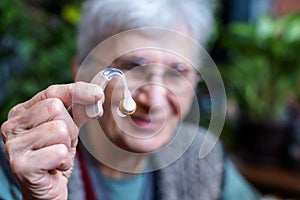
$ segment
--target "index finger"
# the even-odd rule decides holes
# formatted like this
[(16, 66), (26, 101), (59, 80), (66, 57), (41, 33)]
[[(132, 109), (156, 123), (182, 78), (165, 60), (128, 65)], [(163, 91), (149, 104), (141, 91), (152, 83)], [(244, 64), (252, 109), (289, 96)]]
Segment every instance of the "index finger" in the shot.
[(17, 113), (25, 109), (29, 108), (38, 102), (42, 101), (49, 98), (57, 98), (61, 100), (66, 107), (74, 103), (79, 104), (86, 105), (94, 103), (100, 100), (104, 96), (102, 87), (98, 86), (99, 85), (83, 82), (78, 82), (74, 83), (58, 85), (51, 85), (46, 89), (38, 93), (33, 97), (29, 100), (16, 106), (9, 112), (8, 117), (9, 118), (13, 116)]

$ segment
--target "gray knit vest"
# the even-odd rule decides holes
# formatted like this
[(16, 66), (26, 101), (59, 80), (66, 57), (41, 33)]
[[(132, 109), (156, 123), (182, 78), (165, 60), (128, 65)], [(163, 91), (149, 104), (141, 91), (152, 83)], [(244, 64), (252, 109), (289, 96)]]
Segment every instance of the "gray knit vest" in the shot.
[[(198, 157), (200, 147), (206, 135), (206, 131), (200, 128), (193, 142), (180, 158), (168, 166), (155, 172), (156, 192), (157, 199), (162, 200), (216, 200), (221, 198), (223, 175), (223, 150), (221, 144), (217, 143), (207, 156), (201, 159)], [(81, 176), (81, 171), (78, 166), (78, 162), (76, 159), (75, 162), (74, 169), (68, 186), (69, 188), (69, 195), (68, 199), (73, 200), (85, 200), (85, 193)], [(192, 128), (191, 125), (184, 124), (184, 128), (181, 127), (182, 134), (188, 134)], [(210, 135), (207, 139), (212, 140), (214, 136)], [(155, 162), (159, 162), (158, 158)]]

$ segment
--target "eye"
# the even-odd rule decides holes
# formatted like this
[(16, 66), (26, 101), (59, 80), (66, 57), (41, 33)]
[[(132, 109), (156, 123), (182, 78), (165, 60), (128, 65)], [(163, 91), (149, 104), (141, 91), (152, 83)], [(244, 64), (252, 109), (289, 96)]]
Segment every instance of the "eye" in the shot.
[(184, 74), (182, 75), (189, 73), (190, 70), (189, 70), (185, 64), (181, 63), (175, 63), (177, 64), (173, 64), (171, 67), (173, 70), (180, 74)]
[(174, 77), (176, 73), (177, 76), (182, 76), (188, 78), (195, 78), (196, 75), (197, 77), (197, 72), (195, 71), (193, 67), (187, 66), (186, 64), (182, 63), (177, 63), (173, 65), (170, 67), (174, 70), (172, 70), (174, 74)]
[[(145, 66), (147, 63), (147, 61), (145, 59), (141, 58), (131, 58), (133, 59), (124, 60), (121, 62), (120, 63), (119, 67), (124, 70), (127, 71), (131, 70), (136, 67), (141, 66)], [(140, 67), (142, 68), (144, 67)]]
[(179, 71), (172, 69), (170, 69), (166, 71), (165, 74), (168, 78), (178, 78), (182, 76), (181, 72), (177, 72)]

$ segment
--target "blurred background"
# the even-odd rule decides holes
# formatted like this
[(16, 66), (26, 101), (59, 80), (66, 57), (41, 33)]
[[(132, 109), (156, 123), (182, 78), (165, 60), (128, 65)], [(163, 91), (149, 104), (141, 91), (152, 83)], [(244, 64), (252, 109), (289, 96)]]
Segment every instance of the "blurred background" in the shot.
[(22, 1), (16, 0), (1, 0), (0, 5), (0, 79), (0, 122), (3, 122), (6, 118), (8, 110), (14, 105), (31, 97), (38, 91), (54, 83), (64, 83), (72, 81), (70, 66), (72, 58), (75, 53), (75, 43), (76, 25), (80, 18), (79, 5), (81, 1), (77, 0), (73, 1), (27, 0)]
[(211, 54), (220, 70), (225, 84), (228, 102), (227, 109), (227, 118), (224, 130), (221, 136), (229, 153), (244, 176), (258, 188), (263, 195), (287, 199), (300, 199), (300, 61), (299, 57), (300, 43), (300, 0), (224, 0), (219, 12), (218, 36), (211, 50)]
[[(221, 137), (228, 152), (241, 172), (266, 198), (291, 199), (300, 199), (300, 30), (300, 0), (221, 0), (217, 13), (216, 32), (212, 35), (209, 50), (212, 57), (218, 66), (224, 81), (228, 100), (226, 123)], [(0, 124), (6, 120), (9, 109), (18, 103), (27, 100), (39, 91), (53, 84), (72, 82), (70, 66), (75, 50), (76, 25), (80, 19), (80, 6), (81, 0), (22, 0), (0, 0), (0, 7), (1, 26), (0, 45)], [(210, 99), (205, 85), (199, 85), (199, 103), (201, 111), (201, 125), (208, 126), (210, 115)]]

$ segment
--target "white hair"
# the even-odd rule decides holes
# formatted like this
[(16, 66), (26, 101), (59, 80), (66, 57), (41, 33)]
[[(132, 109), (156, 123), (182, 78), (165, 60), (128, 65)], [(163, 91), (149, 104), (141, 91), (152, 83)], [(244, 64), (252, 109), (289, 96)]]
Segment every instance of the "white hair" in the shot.
[(83, 4), (82, 17), (81, 22), (78, 28), (78, 37), (77, 46), (79, 58), (82, 60), (96, 45), (113, 35), (130, 29), (146, 27), (155, 27), (175, 29), (179, 21), (184, 23), (191, 31), (193, 39), (203, 45), (207, 40), (213, 28), (213, 10), (215, 6), (215, 0), (86, 0)]

